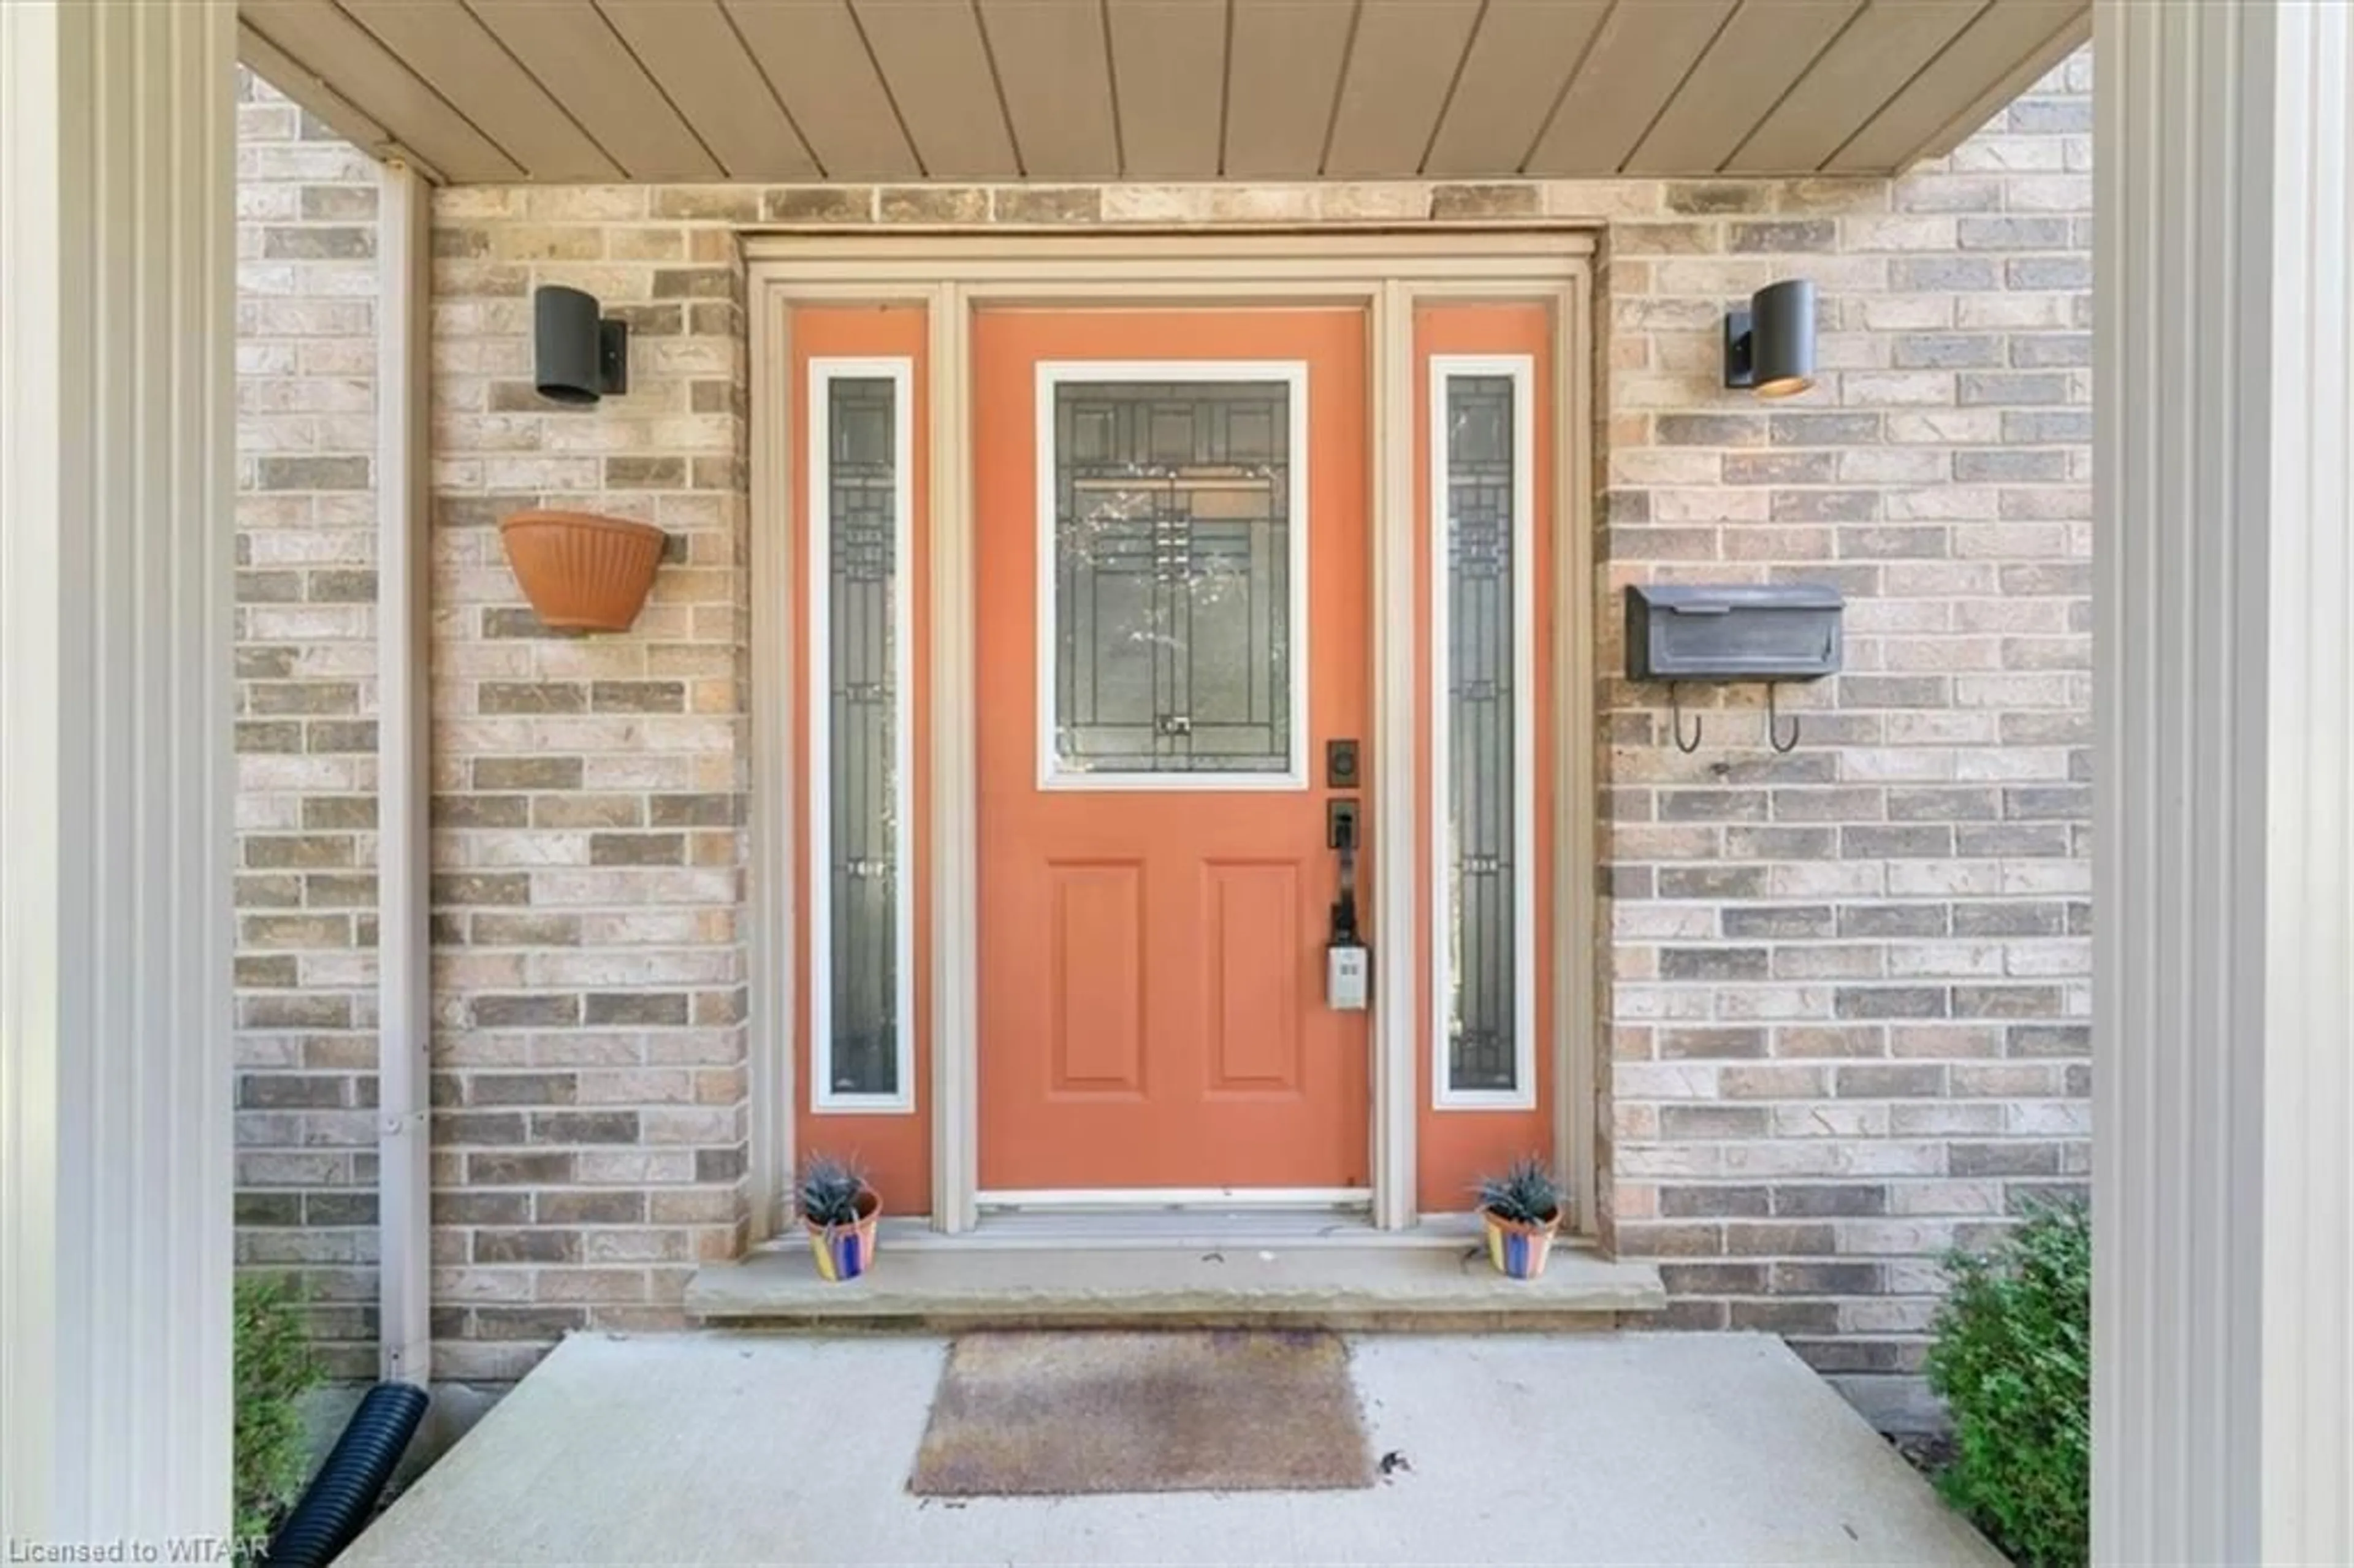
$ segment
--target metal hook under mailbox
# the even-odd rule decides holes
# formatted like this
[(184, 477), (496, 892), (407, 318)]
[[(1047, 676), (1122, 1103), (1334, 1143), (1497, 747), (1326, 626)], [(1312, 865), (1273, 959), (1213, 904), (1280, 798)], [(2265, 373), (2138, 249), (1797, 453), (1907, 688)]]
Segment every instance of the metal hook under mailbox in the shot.
[(1700, 747), (1703, 735), (1704, 719), (1696, 716), (1690, 741), (1685, 740), (1680, 704), (1680, 683), (1670, 681), (1668, 685), (1674, 739), (1679, 750), (1691, 755)]
[(1778, 753), (1787, 753), (1795, 749), (1799, 743), (1801, 731), (1802, 720), (1798, 715), (1793, 715), (1787, 743), (1782, 737), (1776, 696), (1778, 683), (1768, 682), (1767, 686), (1768, 741), (1773, 750)]

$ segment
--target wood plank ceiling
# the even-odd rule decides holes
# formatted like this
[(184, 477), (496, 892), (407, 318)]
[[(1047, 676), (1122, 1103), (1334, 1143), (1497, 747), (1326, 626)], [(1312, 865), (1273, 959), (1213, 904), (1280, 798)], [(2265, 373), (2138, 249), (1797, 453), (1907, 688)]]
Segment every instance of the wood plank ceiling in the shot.
[(448, 182), (1252, 179), (1758, 175), (1891, 172), (1949, 148), (2088, 36), (2089, 0), (240, 0), (244, 58), (263, 75), (364, 147), (411, 158)]

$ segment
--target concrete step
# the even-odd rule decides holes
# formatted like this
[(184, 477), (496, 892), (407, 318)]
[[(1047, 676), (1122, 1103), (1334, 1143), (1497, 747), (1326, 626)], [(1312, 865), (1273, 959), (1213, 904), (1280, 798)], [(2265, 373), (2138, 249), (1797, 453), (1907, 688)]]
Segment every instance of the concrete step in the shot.
[(1542, 1279), (1515, 1282), (1494, 1272), (1473, 1237), (1413, 1233), (1385, 1242), (1377, 1232), (1316, 1237), (1235, 1234), (1172, 1240), (1070, 1237), (1054, 1245), (1031, 1236), (955, 1238), (896, 1236), (885, 1231), (871, 1274), (839, 1285), (820, 1279), (804, 1241), (793, 1235), (758, 1250), (740, 1262), (705, 1266), (689, 1285), (687, 1314), (712, 1327), (916, 1330), (981, 1327), (1297, 1326), (1365, 1331), (1605, 1329), (1638, 1323), (1666, 1302), (1658, 1270), (1648, 1264), (1609, 1261), (1584, 1246), (1559, 1244)]

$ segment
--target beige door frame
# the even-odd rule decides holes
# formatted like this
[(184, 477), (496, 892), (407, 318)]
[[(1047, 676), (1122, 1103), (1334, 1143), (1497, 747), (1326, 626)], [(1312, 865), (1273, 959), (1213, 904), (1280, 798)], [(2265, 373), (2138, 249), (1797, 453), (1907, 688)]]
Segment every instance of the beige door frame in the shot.
[[(1413, 315), (1417, 302), (1484, 298), (1543, 299), (1556, 306), (1556, 609), (1564, 628), (1599, 627), (1591, 529), (1591, 233), (1560, 228), (1415, 232), (899, 236), (806, 232), (746, 235), (751, 325), (753, 740), (751, 1001), (751, 1163), (756, 1240), (779, 1228), (794, 1157), (793, 783), (788, 745), (793, 637), (788, 592), (792, 485), (790, 310), (796, 303), (855, 301), (927, 305), (931, 382), (930, 473), (931, 669), (932, 1079), (917, 1095), (932, 1133), (932, 1224), (957, 1234), (978, 1221), (978, 972), (971, 493), (970, 325), (977, 308), (1011, 306), (1331, 302), (1365, 307), (1371, 323), (1373, 625), (1411, 625), (1414, 618)], [(1597, 1065), (1602, 1048), (1593, 633), (1557, 638), (1558, 843), (1553, 963), (1561, 988), (1553, 1033), (1555, 1139), (1583, 1229), (1596, 1224)], [(1370, 1143), (1373, 1224), (1398, 1230), (1414, 1224), (1421, 974), (1412, 962), (1375, 965)], [(1417, 722), (1412, 640), (1376, 636), (1373, 653), (1373, 778), (1411, 783)], [(1412, 843), (1416, 794), (1409, 786), (1377, 791), (1373, 842)], [(1388, 874), (1374, 891), (1374, 930), (1412, 930), (1417, 877)]]

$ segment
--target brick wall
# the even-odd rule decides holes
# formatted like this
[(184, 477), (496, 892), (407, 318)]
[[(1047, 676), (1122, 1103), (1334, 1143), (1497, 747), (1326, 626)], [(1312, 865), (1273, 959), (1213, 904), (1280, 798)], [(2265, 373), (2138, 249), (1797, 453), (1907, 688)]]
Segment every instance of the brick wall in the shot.
[[(1787, 757), (1766, 747), (1758, 691), (1688, 694), (1708, 729), (1695, 755), (1673, 748), (1661, 690), (1603, 682), (1606, 861), (1611, 896), (1609, 1217), (1623, 1250), (1660, 1256), (1681, 1324), (1774, 1329), (1884, 1414), (1903, 1418), (1946, 1245), (1972, 1240), (2039, 1192), (2079, 1184), (2085, 1166), (2089, 56), (2076, 57), (1956, 154), (1900, 181), (981, 188), (477, 187), (436, 200), (436, 1284), (444, 1376), (512, 1376), (565, 1329), (670, 1321), (695, 1262), (735, 1249), (747, 1209), (743, 920), (748, 633), (745, 331), (736, 228), (765, 222), (1076, 224), (1559, 216), (1607, 220), (1598, 286), (1598, 575), (1606, 580), (1836, 579), (1850, 594), (1847, 674), (1784, 694), (1806, 742)], [(582, 641), (535, 627), (499, 557), (495, 520), (521, 505), (577, 503), (652, 518), (673, 530), (674, 556), (632, 634)], [(551, 409), (529, 389), (528, 290), (548, 281), (588, 288), (633, 323), (631, 394), (594, 411)], [(1721, 311), (1763, 281), (1800, 274), (1822, 290), (1821, 386), (1771, 407), (1718, 386)], [(1606, 673), (1619, 662), (1615, 597), (1597, 616)]]
[[(1918, 1414), (1915, 1372), (1941, 1282), (1936, 1256), (2048, 1192), (2083, 1189), (2089, 1158), (2090, 54), (2079, 55), (1947, 159), (1894, 183), (1671, 185), (1656, 213), (1612, 228), (1604, 277), (1608, 327), (1602, 555), (1607, 581), (1835, 581), (1848, 592), (1846, 674), (1781, 696), (1805, 726), (1799, 749), (1778, 757), (1765, 745), (1760, 691), (1687, 692), (1706, 739), (1692, 756), (1675, 749), (1659, 690), (1607, 681), (1602, 693), (1611, 913), (1613, 1213), (1622, 1251), (1659, 1255), (1680, 1325), (1772, 1330), (1889, 1419)], [(1820, 388), (1783, 405), (1729, 397), (1717, 387), (1723, 302), (1785, 276), (1814, 277), (1821, 291)], [(1612, 613), (1602, 668), (1624, 668)]]
[[(677, 1321), (677, 1303), (695, 1264), (740, 1252), (748, 1213), (745, 908), (749, 570), (743, 270), (730, 220), (753, 216), (757, 196), (630, 188), (447, 189), (435, 200), (433, 672), (436, 1366), (445, 1377), (516, 1376), (565, 1330)], [(646, 519), (670, 532), (670, 556), (631, 633), (589, 639), (551, 635), (535, 620), (505, 564), (495, 524), (516, 509), (574, 507)], [(547, 282), (586, 288), (631, 329), (630, 393), (597, 410), (559, 409), (538, 397), (532, 384), (531, 288)]]
[(375, 573), (374, 420), (376, 164), (265, 85), (240, 73), (239, 116), (237, 729), (237, 1211), (239, 1263), (294, 1271), (313, 1303), (313, 1330), (339, 1375), (371, 1376), (376, 1364), (375, 987)]

